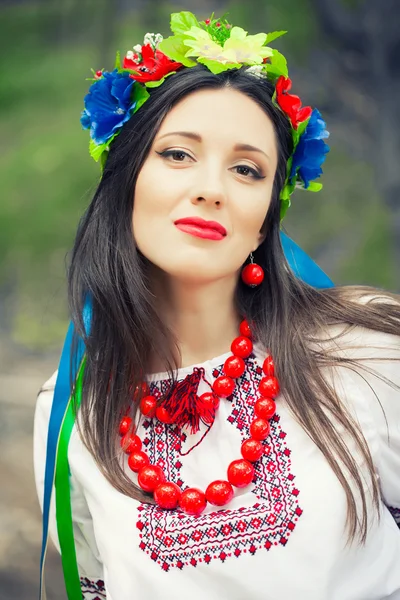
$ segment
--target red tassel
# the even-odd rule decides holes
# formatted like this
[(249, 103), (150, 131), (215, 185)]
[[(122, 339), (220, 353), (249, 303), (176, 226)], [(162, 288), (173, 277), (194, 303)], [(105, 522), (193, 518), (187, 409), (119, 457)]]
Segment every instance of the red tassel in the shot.
[(214, 415), (210, 413), (209, 406), (204, 406), (197, 393), (199, 384), (205, 373), (204, 368), (199, 368), (195, 367), (192, 373), (188, 375), (185, 379), (176, 383), (172, 390), (167, 396), (162, 405), (168, 412), (174, 424), (181, 428), (188, 425), (192, 434), (197, 433), (200, 428), (200, 419), (207, 424), (212, 423)]

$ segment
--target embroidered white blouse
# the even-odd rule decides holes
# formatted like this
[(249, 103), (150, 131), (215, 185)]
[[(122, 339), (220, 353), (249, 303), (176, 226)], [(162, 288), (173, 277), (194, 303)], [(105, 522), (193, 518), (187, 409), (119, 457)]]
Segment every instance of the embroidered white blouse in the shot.
[[(277, 413), (271, 423), (271, 434), (265, 442), (265, 455), (256, 465), (254, 481), (247, 488), (236, 490), (235, 499), (223, 510), (209, 505), (200, 517), (191, 517), (177, 511), (164, 511), (125, 496), (109, 485), (74, 429), (69, 448), (74, 532), (83, 596), (87, 600), (102, 598), (109, 600), (199, 599), (218, 600), (400, 600), (400, 530), (396, 522), (400, 525), (400, 392), (382, 380), (362, 371), (362, 376), (344, 367), (325, 373), (360, 426), (369, 446), (381, 487), (383, 500), (380, 520), (376, 518), (369, 499), (370, 527), (365, 545), (356, 540), (347, 546), (346, 514), (347, 508), (344, 491), (322, 454), (293, 417), (282, 393), (277, 399)], [(184, 487), (193, 486), (204, 490), (211, 481), (226, 478), (226, 468), (233, 459), (240, 458), (240, 444), (246, 439), (265, 353), (257, 344), (230, 399), (222, 400), (213, 425), (194, 435), (151, 420), (144, 420), (138, 431), (152, 462), (161, 465), (169, 479)], [(349, 356), (369, 357), (367, 364), (380, 374), (400, 386), (400, 338), (357, 328), (339, 341), (340, 351)], [(38, 397), (35, 421), (35, 469), (38, 494), (42, 502), (47, 431), (56, 377), (56, 372), (46, 383)], [(178, 379), (184, 379), (196, 366), (205, 370), (197, 393), (208, 391), (214, 379), (220, 374), (229, 352), (200, 364), (178, 369)], [(158, 395), (167, 385), (167, 373), (148, 376), (151, 393)], [(347, 442), (368, 482), (366, 468), (356, 451), (354, 442), (343, 432)], [(51, 536), (58, 546), (54, 510), (51, 519)], [(361, 351), (351, 348), (352, 343), (363, 346)], [(390, 356), (398, 357), (395, 363), (385, 359)], [(138, 477), (126, 467), (133, 479)]]

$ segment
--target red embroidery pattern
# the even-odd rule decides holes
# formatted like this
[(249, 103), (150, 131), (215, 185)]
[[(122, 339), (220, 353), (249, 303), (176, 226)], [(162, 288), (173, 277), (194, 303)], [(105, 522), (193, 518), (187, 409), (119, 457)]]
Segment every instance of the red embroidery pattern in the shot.
[[(215, 558), (223, 562), (232, 557), (238, 558), (243, 553), (255, 554), (259, 550), (269, 550), (274, 546), (281, 545), (285, 546), (302, 512), (298, 502), (299, 491), (294, 484), (295, 477), (291, 472), (291, 452), (286, 445), (286, 433), (282, 431), (278, 413), (271, 422), (271, 433), (265, 445), (265, 456), (255, 464), (254, 492), (255, 500), (253, 506), (232, 510), (227, 509), (193, 517), (178, 511), (164, 511), (153, 505), (140, 504), (137, 525), (140, 537), (140, 548), (166, 572), (173, 567), (181, 569), (185, 566), (196, 566), (199, 562), (208, 564)], [(144, 443), (152, 463), (160, 465), (165, 471), (168, 478), (184, 488), (188, 487), (181, 477), (181, 447), (187, 436), (178, 429), (166, 426), (158, 422), (146, 421), (144, 425), (147, 431)], [(232, 400), (232, 409), (227, 421), (239, 429), (243, 440), (248, 436), (248, 430), (253, 414), (252, 406), (257, 399), (256, 390), (263, 373), (252, 354), (247, 361), (246, 371), (239, 380), (234, 393), (228, 400)], [(165, 390), (168, 382), (152, 383), (151, 393), (156, 395)], [(222, 365), (212, 373), (217, 378), (222, 371)], [(198, 440), (190, 451), (199, 444)]]
[(83, 600), (106, 600), (106, 593), (103, 580), (98, 580), (94, 581), (86, 577), (81, 577), (80, 580), (82, 595)]

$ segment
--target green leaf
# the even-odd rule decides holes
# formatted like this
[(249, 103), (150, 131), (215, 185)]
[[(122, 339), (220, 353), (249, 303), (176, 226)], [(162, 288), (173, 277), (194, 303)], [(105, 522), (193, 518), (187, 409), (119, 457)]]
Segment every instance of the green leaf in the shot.
[(136, 104), (132, 114), (136, 113), (139, 109), (149, 97), (150, 95), (145, 86), (139, 83), (140, 82), (135, 82), (132, 92), (132, 101), (136, 102)]
[(121, 61), (120, 51), (117, 51), (116, 55), (115, 64), (114, 68), (118, 70), (119, 71), (121, 71), (122, 68)]
[(108, 157), (109, 151), (107, 150), (105, 150), (101, 155), (100, 159), (101, 169), (103, 171), (105, 167), (106, 162)]
[(269, 58), (269, 62), (266, 63), (268, 76), (272, 76), (276, 78), (282, 75), (288, 78), (288, 71), (286, 58), (276, 49), (272, 49), (273, 55)]
[(281, 207), (280, 212), (280, 219), (282, 220), (284, 217), (288, 208), (291, 206), (291, 196), (296, 186), (295, 182), (290, 183), (288, 179), (287, 179), (285, 184), (280, 194)]
[(171, 75), (175, 74), (177, 72), (175, 71), (171, 71), (159, 80), (155, 81), (149, 81), (144, 84), (147, 88), (154, 88), (159, 87), (163, 82), (164, 84), (165, 79)]
[(196, 62), (189, 58), (185, 56), (187, 49), (183, 42), (184, 41), (184, 37), (180, 35), (171, 36), (163, 40), (158, 46), (160, 51), (162, 52), (173, 61), (182, 63), (185, 66), (190, 67), (195, 66)]
[(198, 58), (198, 62), (205, 65), (212, 73), (216, 74), (232, 69), (239, 69), (242, 65), (239, 63), (226, 63), (224, 64), (214, 60), (205, 58), (203, 57)]
[(309, 117), (309, 118), (302, 122), (298, 124), (297, 133), (299, 137), (300, 138), (304, 133), (306, 129), (308, 124), (311, 117)]
[(120, 132), (117, 132), (106, 142), (102, 144), (98, 145), (95, 143), (93, 139), (90, 139), (89, 147), (89, 151), (92, 158), (97, 162), (98, 162), (102, 155), (104, 151), (108, 152), (109, 146), (110, 144), (118, 134)]
[(92, 157), (97, 163), (100, 158), (102, 153), (105, 149), (107, 145), (108, 144), (97, 145), (92, 138), (91, 140), (90, 138), (89, 147), (89, 152), (91, 157)]
[(293, 158), (293, 154), (295, 153), (292, 153), (292, 154), (289, 158), (287, 162), (287, 174), (290, 174), (292, 168)]
[(182, 11), (178, 13), (172, 13), (171, 16), (170, 27), (172, 32), (178, 35), (186, 33), (192, 26), (201, 27), (197, 19), (194, 14), (188, 11)]
[(162, 79), (155, 81), (149, 81), (144, 83), (144, 84), (146, 87), (147, 88), (154, 88), (158, 87), (165, 81), (165, 77), (162, 78)]
[(323, 184), (312, 181), (308, 184), (310, 185), (306, 188), (304, 188), (306, 191), (317, 192), (321, 190), (323, 186)]
[(287, 33), (287, 31), (276, 31), (268, 34), (265, 42), (264, 45), (268, 45), (271, 42)]
[(285, 216), (286, 213), (291, 204), (290, 198), (286, 198), (288, 199), (281, 199), (280, 212), (280, 220), (282, 221)]

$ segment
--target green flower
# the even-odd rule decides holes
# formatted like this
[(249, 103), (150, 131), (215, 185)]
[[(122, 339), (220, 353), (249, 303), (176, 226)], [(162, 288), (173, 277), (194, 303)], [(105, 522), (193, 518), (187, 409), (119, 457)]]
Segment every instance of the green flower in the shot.
[(229, 37), (222, 46), (213, 41), (209, 33), (201, 28), (193, 26), (189, 31), (185, 32), (185, 37), (183, 44), (191, 49), (184, 55), (187, 57), (195, 57), (199, 59), (207, 59), (217, 61), (223, 64), (250, 64), (248, 65), (262, 64), (265, 58), (272, 56), (273, 52), (271, 48), (264, 46), (265, 42), (267, 38), (267, 34), (261, 33), (254, 35), (247, 35), (246, 31), (239, 27), (232, 27)]
[[(223, 62), (231, 62), (224, 59), (221, 46), (213, 40), (208, 32), (198, 27), (193, 26), (189, 31), (185, 32), (183, 42), (184, 45), (190, 48), (185, 54), (186, 57), (201, 57), (213, 60), (217, 60)], [(191, 38), (193, 39), (186, 39)]]
[(230, 38), (226, 40), (224, 44), (224, 53), (229, 53), (230, 55), (235, 57), (235, 62), (249, 64), (259, 64), (263, 63), (264, 59), (272, 56), (272, 49), (268, 47), (264, 46), (267, 38), (267, 34), (261, 33), (254, 35), (247, 35), (246, 31), (239, 27), (232, 27)]

